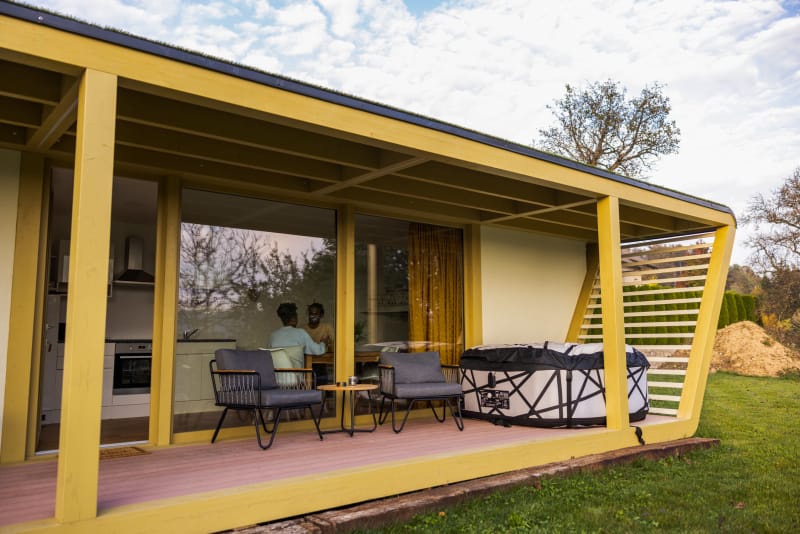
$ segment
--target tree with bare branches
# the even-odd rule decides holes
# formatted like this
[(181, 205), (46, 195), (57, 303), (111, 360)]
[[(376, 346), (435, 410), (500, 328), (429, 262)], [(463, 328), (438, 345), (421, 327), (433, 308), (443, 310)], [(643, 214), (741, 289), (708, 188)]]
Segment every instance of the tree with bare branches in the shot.
[(760, 272), (768, 274), (783, 271), (800, 270), (800, 166), (782, 184), (769, 195), (758, 194), (751, 199), (744, 219), (744, 223), (753, 225), (756, 232), (746, 242), (754, 251), (750, 259), (751, 264)]
[(670, 99), (663, 94), (663, 86), (657, 83), (645, 87), (639, 95), (627, 100), (626, 90), (618, 81), (593, 82), (584, 88), (577, 88), (567, 83), (565, 97), (554, 101), (554, 105), (548, 107), (556, 118), (556, 125), (538, 131), (541, 139), (534, 143), (534, 147), (633, 178), (648, 179), (645, 175), (660, 156), (679, 152), (680, 131), (674, 120), (668, 119), (671, 108)]

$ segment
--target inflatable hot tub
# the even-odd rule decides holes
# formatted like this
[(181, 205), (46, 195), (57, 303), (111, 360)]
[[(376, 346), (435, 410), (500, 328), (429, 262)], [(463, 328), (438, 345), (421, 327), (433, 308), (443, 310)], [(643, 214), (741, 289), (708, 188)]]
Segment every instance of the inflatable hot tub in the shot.
[[(542, 344), (484, 345), (471, 348), (463, 353), (460, 364), (461, 385), (464, 392), (464, 416), (490, 420), (496, 423), (550, 427), (604, 425), (606, 421), (603, 347), (600, 343), (580, 344), (547, 342)], [(629, 421), (640, 421), (648, 414), (647, 380), (648, 361), (640, 351), (626, 345)]]

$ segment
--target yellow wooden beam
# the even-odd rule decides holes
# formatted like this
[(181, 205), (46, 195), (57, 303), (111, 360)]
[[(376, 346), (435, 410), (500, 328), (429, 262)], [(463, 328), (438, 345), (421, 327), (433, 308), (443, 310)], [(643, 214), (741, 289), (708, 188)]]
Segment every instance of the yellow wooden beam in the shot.
[(602, 306), (605, 390), (606, 398), (607, 425), (608, 429), (623, 429), (629, 426), (629, 415), (627, 393), (627, 372), (625, 348), (622, 272), (621, 267), (621, 248), (619, 228), (619, 199), (615, 197), (606, 197), (599, 200), (597, 205), (598, 225), (598, 249)]
[(464, 228), (464, 262), (464, 314), (465, 348), (483, 344), (483, 330), (482, 317), (483, 313), (482, 292), (481, 247), (481, 225), (469, 225)]
[(355, 297), (354, 293), (355, 281), (355, 214), (352, 207), (341, 206), (337, 214), (337, 257), (336, 280), (336, 336), (335, 381), (343, 381), (349, 376), (353, 375), (355, 370), (354, 353), (354, 333)]
[(36, 330), (38, 274), (39, 270), (42, 206), (44, 183), (42, 157), (23, 153), (11, 179), (18, 180), (15, 239), (10, 296), (10, 310), (6, 367), (5, 386), (2, 426), (2, 441), (0, 445), (0, 463), (4, 464), (24, 461), (26, 454), (26, 442), (29, 420), (35, 424), (36, 418), (28, 418), (29, 410), (38, 410), (38, 374), (33, 371), (38, 368), (34, 361), (41, 351), (40, 337)]
[(113, 75), (88, 69), (81, 80), (78, 101), (77, 149), (74, 181), (65, 349), (59, 454), (55, 506), (55, 516), (58, 521), (67, 522), (96, 517), (97, 507), (101, 406), (107, 291), (114, 153), (114, 136), (117, 78)]
[(429, 181), (423, 181), (406, 178), (395, 174), (370, 181), (365, 187), (371, 190), (380, 191), (412, 198), (427, 199), (436, 198), (447, 204), (483, 210), (495, 213), (489, 214), (483, 219), (492, 222), (506, 217), (494, 214), (511, 214), (529, 208), (531, 204), (501, 197), (450, 186), (445, 186)]
[(181, 185), (179, 179), (170, 177), (162, 180), (159, 185), (157, 223), (157, 241), (156, 245), (153, 332), (153, 357), (151, 379), (151, 398), (149, 428), (149, 439), (157, 446), (168, 446), (172, 438), (172, 425), (175, 341), (175, 327), (177, 320), (178, 273), (179, 269), (181, 212), (180, 211)]
[[(168, 99), (127, 89), (120, 89), (118, 112), (121, 121), (164, 128), (174, 133), (180, 132), (203, 136), (213, 140), (234, 142), (249, 148), (273, 150), (357, 168), (372, 169), (385, 164), (380, 149), (359, 144), (270, 122), (249, 111), (245, 114), (242, 109), (233, 109), (229, 112), (210, 108), (191, 103)], [(140, 91), (152, 90), (152, 86), (143, 86), (126, 81), (127, 85), (134, 85)]]
[(587, 245), (586, 254), (586, 271), (583, 283), (578, 297), (576, 303), (566, 338), (567, 342), (579, 342), (578, 337), (580, 334), (587, 308), (599, 267), (599, 253), (597, 244), (592, 243)]
[(495, 176), (504, 176), (523, 183), (551, 187), (589, 196), (613, 196), (641, 206), (656, 206), (664, 213), (680, 214), (712, 227), (734, 223), (731, 214), (639, 187), (547, 161), (388, 117), (275, 88), (150, 54), (29, 23), (4, 19), (0, 23), (0, 48), (8, 48), (45, 59), (114, 73), (135, 83), (147, 84), (177, 99), (195, 102), (199, 100), (225, 111), (241, 110), (244, 115), (250, 110), (260, 116), (283, 124), (300, 125), (307, 131), (334, 136), (341, 140), (365, 142), (377, 147), (432, 154), (441, 161), (490, 173)]
[[(355, 213), (352, 207), (342, 205), (337, 212), (336, 281), (336, 305), (334, 377), (336, 382), (346, 381), (348, 376), (355, 375), (355, 361), (354, 357), (355, 343), (354, 335), (355, 321)], [(344, 407), (337, 399), (336, 408), (336, 418), (340, 417)]]
[(77, 116), (77, 98), (79, 82), (77, 80), (67, 91), (59, 103), (47, 113), (40, 127), (38, 127), (28, 139), (26, 145), (30, 150), (47, 150), (74, 124)]
[(735, 230), (733, 226), (724, 226), (716, 230), (708, 271), (695, 329), (695, 335), (689, 357), (681, 400), (678, 409), (678, 417), (689, 419), (696, 426), (699, 421), (716, 333), (719, 314), (724, 294), (728, 270), (734, 242)]
[(18, 63), (0, 60), (0, 71), (3, 75), (0, 79), (0, 95), (5, 95), (24, 98), (29, 101), (50, 105), (55, 105), (60, 101), (61, 75)]
[[(26, 452), (26, 457), (30, 458), (35, 454), (41, 421), (41, 392), (42, 360), (41, 356), (44, 351), (44, 340), (42, 335), (46, 327), (45, 320), (46, 298), (49, 270), (49, 249), (48, 230), (50, 226), (51, 178), (50, 166), (45, 162), (44, 169), (40, 169), (38, 163), (34, 163), (36, 180), (41, 182), (39, 207), (40, 213), (38, 252), (38, 265), (34, 298), (36, 303), (35, 307), (31, 356), (32, 360), (32, 366), (30, 394), (28, 400), (28, 422)], [(29, 156), (38, 161), (35, 156), (23, 155), (23, 163)]]
[[(336, 164), (273, 150), (268, 147), (251, 147), (227, 140), (212, 139), (195, 133), (177, 132), (161, 128), (121, 121), (117, 134), (117, 144), (150, 152), (156, 146), (158, 153), (185, 159), (190, 158), (200, 160), (194, 165), (212, 163), (231, 165), (238, 167), (263, 170), (276, 173), (322, 181), (326, 183), (338, 179), (341, 174), (341, 167)], [(152, 159), (157, 159), (157, 154), (153, 154)]]
[(319, 195), (324, 195), (343, 189), (357, 186), (384, 176), (390, 175), (395, 172), (410, 168), (424, 163), (427, 159), (423, 157), (408, 157), (400, 161), (372, 170), (365, 172), (359, 172), (339, 182), (321, 187), (313, 192)]

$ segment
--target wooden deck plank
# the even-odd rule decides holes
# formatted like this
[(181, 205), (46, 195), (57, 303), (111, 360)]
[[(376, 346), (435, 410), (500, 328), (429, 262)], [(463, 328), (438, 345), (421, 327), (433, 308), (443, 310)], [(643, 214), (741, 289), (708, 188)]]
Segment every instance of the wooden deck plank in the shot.
[[(547, 429), (517, 426), (507, 428), (482, 421), (467, 420), (464, 432), (459, 432), (451, 419), (440, 425), (431, 418), (410, 421), (402, 433), (394, 435), (389, 424), (381, 426), (373, 433), (358, 433), (352, 438), (345, 434), (327, 434), (321, 442), (313, 431), (292, 432), (280, 431), (271, 449), (262, 452), (253, 438), (156, 449), (145, 455), (100, 460), (98, 510), (103, 511), (113, 507), (159, 499), (182, 496), (257, 483), (312, 475), (317, 476), (343, 469), (357, 469), (372, 465), (406, 461), (429, 455), (451, 455), (515, 443), (565, 438), (571, 434), (597, 431), (598, 427), (583, 429)], [(57, 462), (44, 460), (24, 464), (0, 467), (0, 526), (26, 521), (53, 517)]]

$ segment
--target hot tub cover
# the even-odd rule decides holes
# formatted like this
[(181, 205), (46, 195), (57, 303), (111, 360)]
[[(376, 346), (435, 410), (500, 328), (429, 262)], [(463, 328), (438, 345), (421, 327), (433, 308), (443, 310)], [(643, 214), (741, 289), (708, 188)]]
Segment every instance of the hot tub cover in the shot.
[[(604, 368), (603, 353), (603, 345), (599, 343), (582, 344), (570, 343), (545, 342), (543, 343), (492, 345), (480, 345), (466, 350), (462, 355), (460, 364), (463, 369), (486, 370), (495, 370), (506, 367), (522, 370), (533, 371), (547, 369), (563, 369), (567, 370), (586, 369), (600, 369)], [(649, 363), (643, 353), (630, 345), (626, 345), (626, 363), (628, 367), (649, 367)]]
[[(471, 348), (463, 353), (460, 365), (461, 384), (464, 392), (464, 415), (509, 424), (519, 424), (544, 427), (600, 425), (605, 424), (605, 399), (603, 346), (599, 343), (584, 344), (545, 342), (528, 344), (482, 345)], [(630, 421), (642, 420), (650, 409), (647, 396), (647, 371), (649, 363), (644, 355), (634, 347), (626, 345), (627, 380)]]

